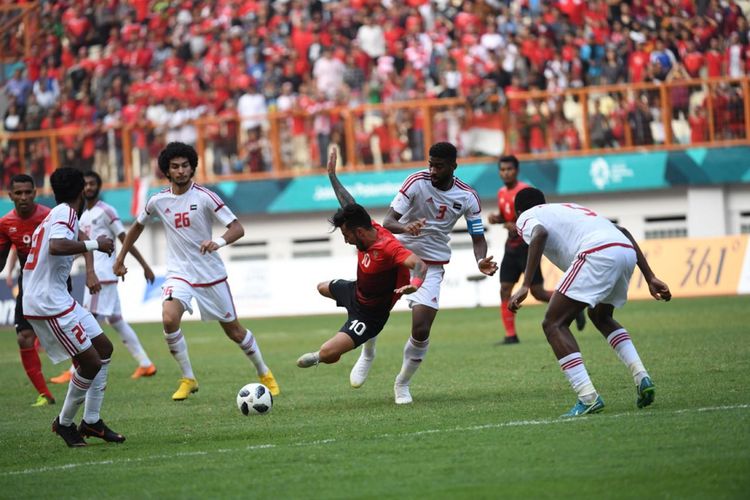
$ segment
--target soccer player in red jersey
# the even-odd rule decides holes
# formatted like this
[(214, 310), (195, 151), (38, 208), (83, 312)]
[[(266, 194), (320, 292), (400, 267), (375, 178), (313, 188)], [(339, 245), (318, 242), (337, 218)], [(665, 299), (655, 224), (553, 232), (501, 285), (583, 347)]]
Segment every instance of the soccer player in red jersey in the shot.
[(401, 295), (413, 293), (421, 286), (427, 271), (427, 266), (420, 258), (405, 248), (389, 231), (373, 221), (365, 209), (357, 203), (335, 176), (336, 154), (335, 148), (329, 157), (328, 166), (329, 177), (341, 206), (330, 220), (333, 226), (340, 229), (346, 242), (357, 247), (358, 251), (357, 281), (335, 280), (318, 284), (317, 288), (321, 295), (336, 300), (337, 305), (348, 310), (348, 319), (335, 335), (323, 344), (318, 351), (304, 354), (297, 361), (298, 367), (305, 368), (322, 363), (330, 364), (338, 361), (343, 354), (354, 349), (366, 341), (378, 335), (387, 322), (391, 309)]
[[(35, 229), (45, 218), (50, 211), (48, 207), (35, 203), (36, 192), (33, 179), (28, 175), (20, 174), (12, 177), (9, 186), (9, 197), (16, 207), (0, 219), (0, 272), (5, 268), (11, 248), (15, 245), (21, 268), (23, 268), (31, 248), (31, 238)], [(19, 274), (15, 314), (15, 325), (22, 364), (39, 397), (32, 406), (43, 406), (56, 403), (48, 388), (43, 374), (41, 362), (35, 346), (36, 336), (31, 326), (23, 316), (22, 310), (23, 294), (22, 274)]]
[[(500, 287), (501, 304), (500, 309), (502, 321), (506, 332), (504, 339), (496, 344), (514, 344), (519, 342), (515, 326), (515, 314), (508, 309), (509, 300), (514, 286), (525, 270), (528, 251), (528, 246), (518, 234), (516, 229), (515, 196), (521, 190), (531, 186), (518, 180), (519, 162), (515, 155), (501, 156), (498, 163), (499, 175), (505, 185), (498, 190), (498, 212), (490, 214), (488, 220), (489, 224), (502, 224), (508, 231), (504, 254), (500, 266)], [(544, 279), (539, 267), (531, 281), (530, 291), (533, 297), (542, 302), (549, 302), (552, 292), (543, 288)], [(576, 318), (576, 323), (578, 330), (582, 330), (585, 324), (585, 317), (582, 311)]]

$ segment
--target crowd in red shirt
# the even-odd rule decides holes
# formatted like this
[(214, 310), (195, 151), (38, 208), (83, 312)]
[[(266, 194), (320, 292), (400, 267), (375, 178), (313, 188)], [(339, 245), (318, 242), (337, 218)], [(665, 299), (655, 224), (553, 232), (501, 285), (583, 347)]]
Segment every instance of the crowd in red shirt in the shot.
[[(41, 2), (41, 34), (24, 63), (25, 74), (7, 88), (18, 105), (19, 129), (60, 128), (68, 130), (61, 156), (88, 168), (98, 155), (121, 164), (120, 139), (106, 133), (121, 124), (144, 127), (132, 138), (144, 164), (166, 139), (195, 140), (190, 120), (196, 116), (243, 114), (242, 95), (256, 96), (243, 102), (258, 115), (274, 109), (317, 114), (313, 121), (291, 120), (286, 130), (289, 148), (282, 150), (292, 164), (310, 163), (310, 156), (325, 161), (324, 149), (344, 139), (337, 116), (317, 118), (332, 106), (460, 96), (466, 97), (479, 112), (497, 110), (493, 96), (502, 101), (520, 90), (559, 90), (572, 87), (631, 82), (658, 82), (677, 77), (744, 76), (750, 67), (750, 29), (745, 13), (733, 0), (632, 0), (620, 2), (604, 0), (499, 0), (427, 1), (197, 0), (178, 2), (144, 0), (72, 0)], [(515, 136), (507, 138), (513, 152), (581, 148), (579, 125), (560, 105), (510, 102)], [(379, 152), (387, 162), (421, 158), (423, 117), (416, 112), (393, 123), (375, 119), (358, 131), (358, 143), (379, 135)], [(216, 173), (268, 169), (268, 155), (263, 140), (266, 128), (244, 119), (248, 147), (227, 146), (225, 138), (237, 129), (216, 126), (208, 133), (217, 150)], [(638, 117), (638, 102), (621, 102), (626, 108), (607, 111), (603, 124), (612, 131), (607, 140), (616, 145), (615, 131), (623, 121), (649, 123), (648, 113)], [(684, 120), (700, 121), (700, 111), (684, 108)], [(400, 141), (387, 133), (389, 126), (406, 127)], [(436, 123), (435, 127), (449, 136), (456, 127)], [(360, 151), (372, 161), (373, 151)], [(461, 145), (460, 137), (445, 137)], [(735, 96), (727, 94), (728, 108)]]

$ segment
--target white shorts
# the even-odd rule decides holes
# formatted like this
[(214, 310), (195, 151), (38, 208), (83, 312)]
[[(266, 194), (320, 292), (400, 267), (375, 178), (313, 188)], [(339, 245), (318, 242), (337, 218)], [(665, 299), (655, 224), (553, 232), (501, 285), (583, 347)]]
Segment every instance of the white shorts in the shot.
[(415, 293), (403, 296), (408, 302), (410, 309), (415, 305), (423, 305), (438, 310), (439, 308), (440, 291), (445, 272), (443, 265), (428, 265), (428, 269), (423, 283)]
[(117, 316), (121, 316), (121, 306), (117, 286), (117, 282), (112, 283), (103, 283), (99, 292), (92, 295), (86, 286), (84, 290), (83, 307), (93, 314), (103, 317)]
[(592, 308), (601, 303), (613, 305), (615, 307), (622, 307), (626, 302), (630, 279), (633, 273), (636, 263), (636, 252), (630, 247), (612, 246), (600, 250), (588, 253), (581, 253), (576, 260), (563, 275), (556, 288), (558, 292), (574, 300), (586, 303)]
[(102, 333), (102, 329), (94, 316), (76, 302), (68, 310), (58, 315), (50, 317), (26, 317), (52, 362), (57, 364), (85, 351), (92, 346), (91, 340)]
[(193, 312), (191, 301), (195, 297), (203, 321), (210, 321), (214, 320), (224, 323), (234, 321), (237, 317), (230, 289), (227, 280), (208, 286), (194, 286), (179, 278), (169, 278), (162, 285), (162, 301), (178, 299), (191, 315)]

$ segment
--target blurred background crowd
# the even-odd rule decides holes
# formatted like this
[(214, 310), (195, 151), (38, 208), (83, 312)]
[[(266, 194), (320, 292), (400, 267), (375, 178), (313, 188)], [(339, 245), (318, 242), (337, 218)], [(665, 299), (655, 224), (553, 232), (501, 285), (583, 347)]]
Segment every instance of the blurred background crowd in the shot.
[[(322, 165), (329, 146), (354, 139), (358, 159), (367, 164), (423, 160), (425, 120), (432, 120), (433, 137), (454, 140), (466, 155), (483, 152), (461, 138), (460, 130), (469, 126), (464, 108), (427, 117), (420, 107), (405, 107), (397, 114), (370, 112), (363, 106), (433, 99), (463, 98), (473, 118), (496, 115), (504, 108), (505, 151), (516, 154), (582, 149), (581, 113), (587, 113), (590, 148), (660, 144), (667, 133), (680, 143), (708, 141), (709, 119), (716, 140), (745, 137), (744, 94), (741, 84), (723, 83), (714, 87), (674, 83), (701, 78), (743, 78), (750, 67), (750, 28), (746, 16), (749, 2), (709, 0), (564, 0), (547, 2), (539, 0), (337, 0), (197, 0), (178, 2), (142, 0), (39, 1), (37, 42), (6, 80), (2, 128), (7, 132), (60, 129), (59, 164), (98, 169), (112, 182), (123, 182), (121, 129), (127, 127), (133, 167), (144, 174), (154, 169), (149, 160), (171, 139), (210, 148), (210, 167), (215, 175), (269, 171), (272, 163), (268, 114), (283, 113), (274, 137), (281, 142), (282, 161), (293, 169)], [(585, 109), (574, 95), (560, 93), (569, 88), (670, 81), (667, 109), (660, 91), (629, 92), (617, 87), (592, 95)], [(51, 153), (47, 141), (28, 141), (23, 152), (32, 174), (43, 177)], [(0, 154), (4, 181), (20, 168), (19, 143), (7, 139)], [(363, 108), (353, 136), (345, 134), (341, 109)], [(8, 31), (1, 42), (8, 51), (21, 42), (21, 35)], [(671, 113), (671, 131), (664, 130), (664, 109)], [(216, 117), (197, 126), (205, 117)]]

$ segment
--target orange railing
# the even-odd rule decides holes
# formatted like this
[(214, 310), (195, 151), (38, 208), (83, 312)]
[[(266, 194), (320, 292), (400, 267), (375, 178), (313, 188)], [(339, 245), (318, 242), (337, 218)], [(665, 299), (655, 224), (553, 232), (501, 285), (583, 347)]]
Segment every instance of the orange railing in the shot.
[(723, 146), (750, 143), (750, 79), (679, 80), (661, 84), (635, 84), (588, 87), (555, 93), (537, 91), (508, 93), (503, 99), (496, 96), (482, 101), (460, 98), (421, 100), (331, 108), (312, 114), (270, 111), (267, 116), (257, 117), (258, 127), (245, 129), (242, 119), (234, 114), (204, 117), (169, 128), (154, 126), (144, 119), (132, 126), (71, 125), (63, 129), (0, 133), (0, 164), (3, 168), (1, 182), (17, 171), (29, 172), (44, 186), (49, 173), (62, 164), (99, 170), (109, 187), (129, 185), (134, 177), (157, 173), (156, 156), (166, 142), (187, 137), (195, 144), (201, 160), (197, 177), (200, 182), (278, 178), (321, 172), (326, 148), (335, 143), (341, 151), (343, 169), (359, 171), (411, 167), (424, 164), (430, 144), (443, 139), (459, 145), (462, 161), (490, 161), (499, 152), (514, 153), (522, 160), (612, 152), (643, 151), (686, 148), (694, 145)]
[(39, 5), (36, 1), (32, 3), (13, 3), (0, 5), (0, 62), (12, 62), (24, 59), (30, 54), (32, 44), (38, 32), (39, 14)]

